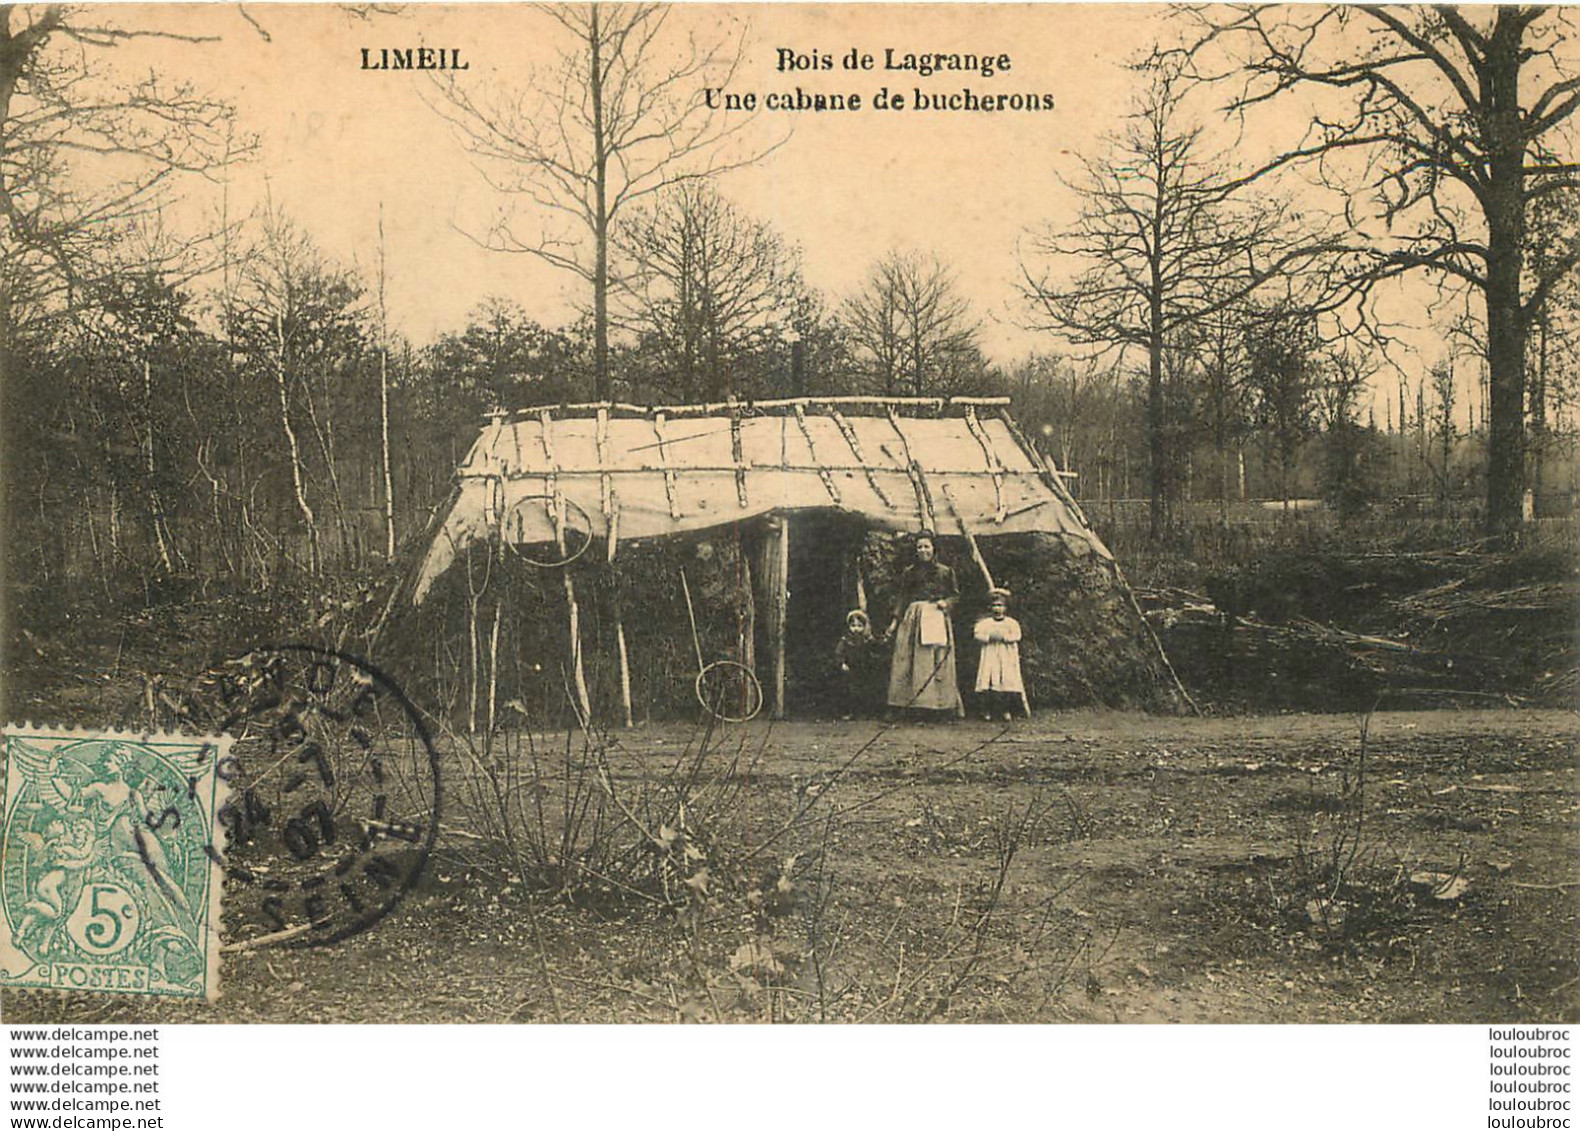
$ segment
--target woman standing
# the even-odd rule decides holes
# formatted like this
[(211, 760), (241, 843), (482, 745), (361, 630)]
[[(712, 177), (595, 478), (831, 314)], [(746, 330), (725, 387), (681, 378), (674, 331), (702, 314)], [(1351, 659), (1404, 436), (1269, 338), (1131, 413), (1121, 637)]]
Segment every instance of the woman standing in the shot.
[(895, 612), (887, 633), (895, 640), (887, 701), (891, 708), (913, 708), (964, 715), (963, 706), (957, 683), (954, 635), (950, 613), (960, 594), (954, 570), (937, 560), (934, 535), (926, 529), (914, 537), (914, 561), (901, 575)]

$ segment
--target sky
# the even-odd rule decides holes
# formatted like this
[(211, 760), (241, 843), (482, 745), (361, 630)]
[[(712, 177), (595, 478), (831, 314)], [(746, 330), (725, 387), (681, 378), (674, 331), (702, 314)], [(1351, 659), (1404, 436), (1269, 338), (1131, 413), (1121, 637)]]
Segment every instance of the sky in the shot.
[[(1003, 361), (1038, 344), (1019, 322), (1017, 250), (1027, 231), (1068, 214), (1072, 205), (1059, 177), (1075, 175), (1075, 156), (1116, 125), (1128, 99), (1125, 60), (1149, 41), (1158, 10), (1137, 5), (1108, 8), (884, 5), (865, 8), (817, 5), (679, 6), (670, 31), (716, 38), (746, 32), (744, 55), (732, 92), (873, 92), (878, 88), (1052, 94), (1056, 108), (1043, 113), (759, 113), (748, 129), (761, 148), (784, 141), (762, 162), (724, 175), (718, 186), (732, 201), (800, 247), (807, 281), (836, 300), (857, 288), (872, 263), (890, 249), (922, 249), (950, 265), (982, 321), (988, 354)], [(379, 208), (383, 204), (390, 322), (417, 343), (464, 325), (468, 311), (490, 293), (508, 296), (545, 324), (570, 318), (585, 285), (527, 256), (485, 251), (474, 242), (507, 201), (490, 188), (453, 132), (429, 104), (437, 93), (427, 75), (360, 69), (361, 48), (427, 45), (456, 48), (472, 67), (457, 78), (478, 90), (523, 89), (534, 67), (547, 66), (564, 40), (543, 13), (512, 5), (413, 6), (394, 16), (362, 20), (333, 7), (250, 5), (246, 10), (270, 36), (265, 42), (234, 8), (121, 7), (121, 21), (221, 36), (219, 44), (138, 44), (139, 59), (235, 102), (241, 128), (259, 135), (258, 159), (230, 172), (231, 213), (270, 200), (337, 258), (371, 271), (377, 259)], [(1011, 56), (1010, 72), (986, 80), (977, 75), (882, 73), (882, 50), (962, 51)], [(776, 66), (779, 48), (837, 56), (834, 71), (783, 73)], [(837, 65), (853, 46), (877, 56), (874, 72), (850, 72)], [(217, 207), (214, 187), (192, 190), (184, 208)]]
[[(1032, 330), (1019, 288), (1021, 256), (1031, 233), (1072, 219), (1079, 203), (1064, 181), (1078, 177), (1078, 155), (1101, 153), (1103, 136), (1120, 128), (1138, 78), (1125, 67), (1170, 28), (1168, 11), (1152, 5), (682, 4), (669, 17), (670, 43), (692, 34), (707, 42), (742, 40), (741, 64), (728, 89), (733, 93), (858, 93), (869, 102), (877, 90), (1050, 94), (1054, 108), (1040, 112), (760, 112), (743, 125), (742, 146), (773, 151), (758, 163), (725, 174), (717, 185), (735, 204), (800, 248), (806, 280), (835, 302), (857, 289), (874, 261), (891, 249), (919, 249), (949, 264), (981, 323), (980, 339), (989, 358), (1005, 365), (1056, 342)], [(567, 323), (587, 297), (587, 284), (530, 256), (484, 250), (476, 241), (504, 207), (524, 206), (491, 188), (451, 128), (433, 108), (439, 90), (428, 74), (362, 69), (362, 49), (428, 46), (457, 50), (470, 69), (452, 76), (477, 97), (524, 91), (567, 44), (560, 28), (542, 12), (521, 5), (406, 5), (395, 14), (361, 18), (340, 6), (117, 5), (121, 23), (219, 37), (217, 42), (138, 41), (115, 52), (118, 68), (154, 67), (235, 102), (240, 127), (259, 137), (257, 157), (228, 173), (231, 215), (271, 203), (304, 228), (327, 253), (373, 278), (382, 209), (390, 325), (418, 345), (465, 326), (468, 313), (491, 294), (507, 297), (545, 325)], [(1010, 69), (995, 75), (883, 71), (884, 49), (1010, 55)], [(1233, 152), (1244, 162), (1302, 128), (1299, 113), (1262, 124), (1265, 132), (1240, 138)], [(218, 187), (197, 182), (177, 210), (196, 218), (217, 210)], [(801, 56), (827, 55), (833, 67), (787, 72), (778, 68), (782, 48)], [(1418, 338), (1424, 366), (1442, 359), (1442, 342), (1431, 333)], [(853, 49), (875, 56), (872, 71), (846, 70), (843, 57)], [(535, 215), (528, 208), (519, 227), (530, 235)]]

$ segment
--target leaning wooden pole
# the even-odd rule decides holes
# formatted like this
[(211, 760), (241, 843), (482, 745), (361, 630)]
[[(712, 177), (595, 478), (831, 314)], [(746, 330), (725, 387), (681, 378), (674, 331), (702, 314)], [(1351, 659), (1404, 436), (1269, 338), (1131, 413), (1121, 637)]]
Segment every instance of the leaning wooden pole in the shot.
[[(1179, 702), (1193, 715), (1200, 715), (1201, 711), (1187, 691), (1169, 659), (1160, 638), (1147, 620), (1116, 558), (1097, 540), (1102, 550), (1101, 559), (1126, 600), (1169, 680)], [(1001, 411), (1000, 417), (1013, 440), (1057, 498), (1091, 531), (1090, 522), (1064, 483), (1058, 471), (1047, 464), (1007, 411)]]
[(694, 607), (687, 578), (683, 566), (679, 571), (688, 617), (697, 663), (699, 676), (705, 668), (705, 663), (695, 616)]
[[(628, 647), (623, 624), (622, 603), (617, 583), (614, 590), (614, 617), (624, 724), (627, 729), (634, 727)], [(617, 552), (619, 515), (618, 499), (611, 499), (608, 528), (606, 564), (612, 566)]]
[(487, 709), (487, 729), (484, 742), (486, 752), (491, 754), (496, 724), (499, 642), (500, 637), (502, 604), (496, 601), (494, 609), (489, 650), (489, 667)]
[(624, 721), (624, 725), (628, 730), (634, 726), (628, 647), (622, 620), (617, 606), (615, 614), (615, 625)]
[(584, 726), (590, 719), (590, 699), (585, 678), (580, 640), (580, 614), (574, 585), (568, 567), (562, 571), (562, 575), (569, 616), (569, 632), (572, 650), (573, 678), (579, 713)]
[(740, 557), (745, 604), (742, 628), (741, 653), (741, 662), (755, 674), (756, 670), (756, 590), (749, 556), (742, 550)]

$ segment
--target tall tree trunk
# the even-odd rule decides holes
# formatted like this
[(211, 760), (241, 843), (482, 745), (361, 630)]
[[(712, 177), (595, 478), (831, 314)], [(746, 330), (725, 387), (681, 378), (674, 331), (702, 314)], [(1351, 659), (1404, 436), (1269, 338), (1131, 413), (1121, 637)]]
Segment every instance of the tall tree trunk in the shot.
[(387, 348), (380, 348), (380, 431), (386, 537), (386, 560), (394, 561), (396, 546), (396, 536), (393, 501), (393, 486), (389, 432), (389, 408), (387, 362)]
[(1543, 511), (1542, 500), (1545, 483), (1545, 463), (1547, 443), (1547, 415), (1546, 411), (1548, 360), (1548, 319), (1544, 313), (1539, 326), (1539, 343), (1530, 396), (1531, 424), (1530, 446), (1532, 455), (1531, 483), (1534, 494), (1533, 516), (1540, 517)]
[(1163, 121), (1154, 119), (1151, 123), (1154, 139), (1151, 156), (1154, 176), (1149, 255), (1148, 302), (1148, 355), (1149, 367), (1145, 425), (1148, 463), (1149, 525), (1150, 538), (1155, 542), (1161, 538), (1166, 523), (1165, 507), (1164, 426), (1163, 353), (1165, 340), (1163, 254), (1168, 175), (1164, 163)]
[(609, 367), (608, 322), (608, 248), (610, 229), (607, 200), (607, 178), (608, 144), (604, 119), (603, 90), (603, 72), (600, 6), (596, 2), (592, 6), (589, 41), (591, 61), (589, 90), (593, 122), (595, 177), (595, 258), (593, 283), (594, 297), (594, 355), (596, 400), (612, 400)]
[(378, 304), (380, 352), (379, 362), (380, 398), (380, 447), (385, 527), (385, 561), (393, 561), (396, 547), (391, 458), (389, 435), (389, 409), (387, 313), (385, 301), (386, 272), (383, 204), (380, 200), (378, 223), (379, 247), (378, 274)]
[(1482, 129), (1490, 142), (1489, 181), (1484, 204), (1488, 228), (1486, 289), (1487, 345), (1490, 403), (1486, 529), (1488, 535), (1510, 543), (1521, 529), (1525, 474), (1524, 412), (1526, 324), (1520, 293), (1526, 221), (1523, 170), (1525, 150), (1519, 93), (1520, 59), (1519, 35), (1500, 17), (1488, 45), (1486, 77), (1489, 119)]
[(146, 418), (145, 445), (145, 470), (147, 475), (152, 525), (161, 567), (168, 574), (173, 568), (169, 546), (166, 538), (164, 509), (161, 494), (157, 485), (154, 426), (154, 409), (151, 364), (145, 355), (142, 363), (144, 404)]
[(1149, 344), (1149, 368), (1145, 423), (1148, 461), (1149, 527), (1150, 536), (1155, 542), (1162, 536), (1165, 523), (1164, 498), (1165, 485), (1163, 429), (1164, 409), (1162, 379), (1162, 356), (1163, 348), (1161, 327), (1162, 319), (1161, 298), (1155, 294), (1152, 300), (1152, 332)]
[(288, 445), (294, 498), (305, 523), (309, 541), (309, 574), (317, 574), (319, 567), (319, 539), (315, 514), (306, 496), (298, 438), (290, 420), (286, 365), (286, 344), (282, 317), (276, 316), (277, 352), (274, 365), (282, 427)]

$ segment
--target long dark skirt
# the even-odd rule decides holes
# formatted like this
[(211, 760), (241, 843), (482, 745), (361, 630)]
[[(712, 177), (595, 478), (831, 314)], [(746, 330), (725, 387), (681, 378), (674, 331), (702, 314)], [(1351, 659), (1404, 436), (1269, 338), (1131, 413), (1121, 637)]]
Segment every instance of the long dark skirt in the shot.
[(896, 632), (888, 692), (888, 705), (898, 708), (919, 708), (965, 714), (957, 681), (953, 624), (945, 615), (948, 643), (939, 647), (920, 643), (922, 610), (928, 602), (919, 602), (909, 604)]

